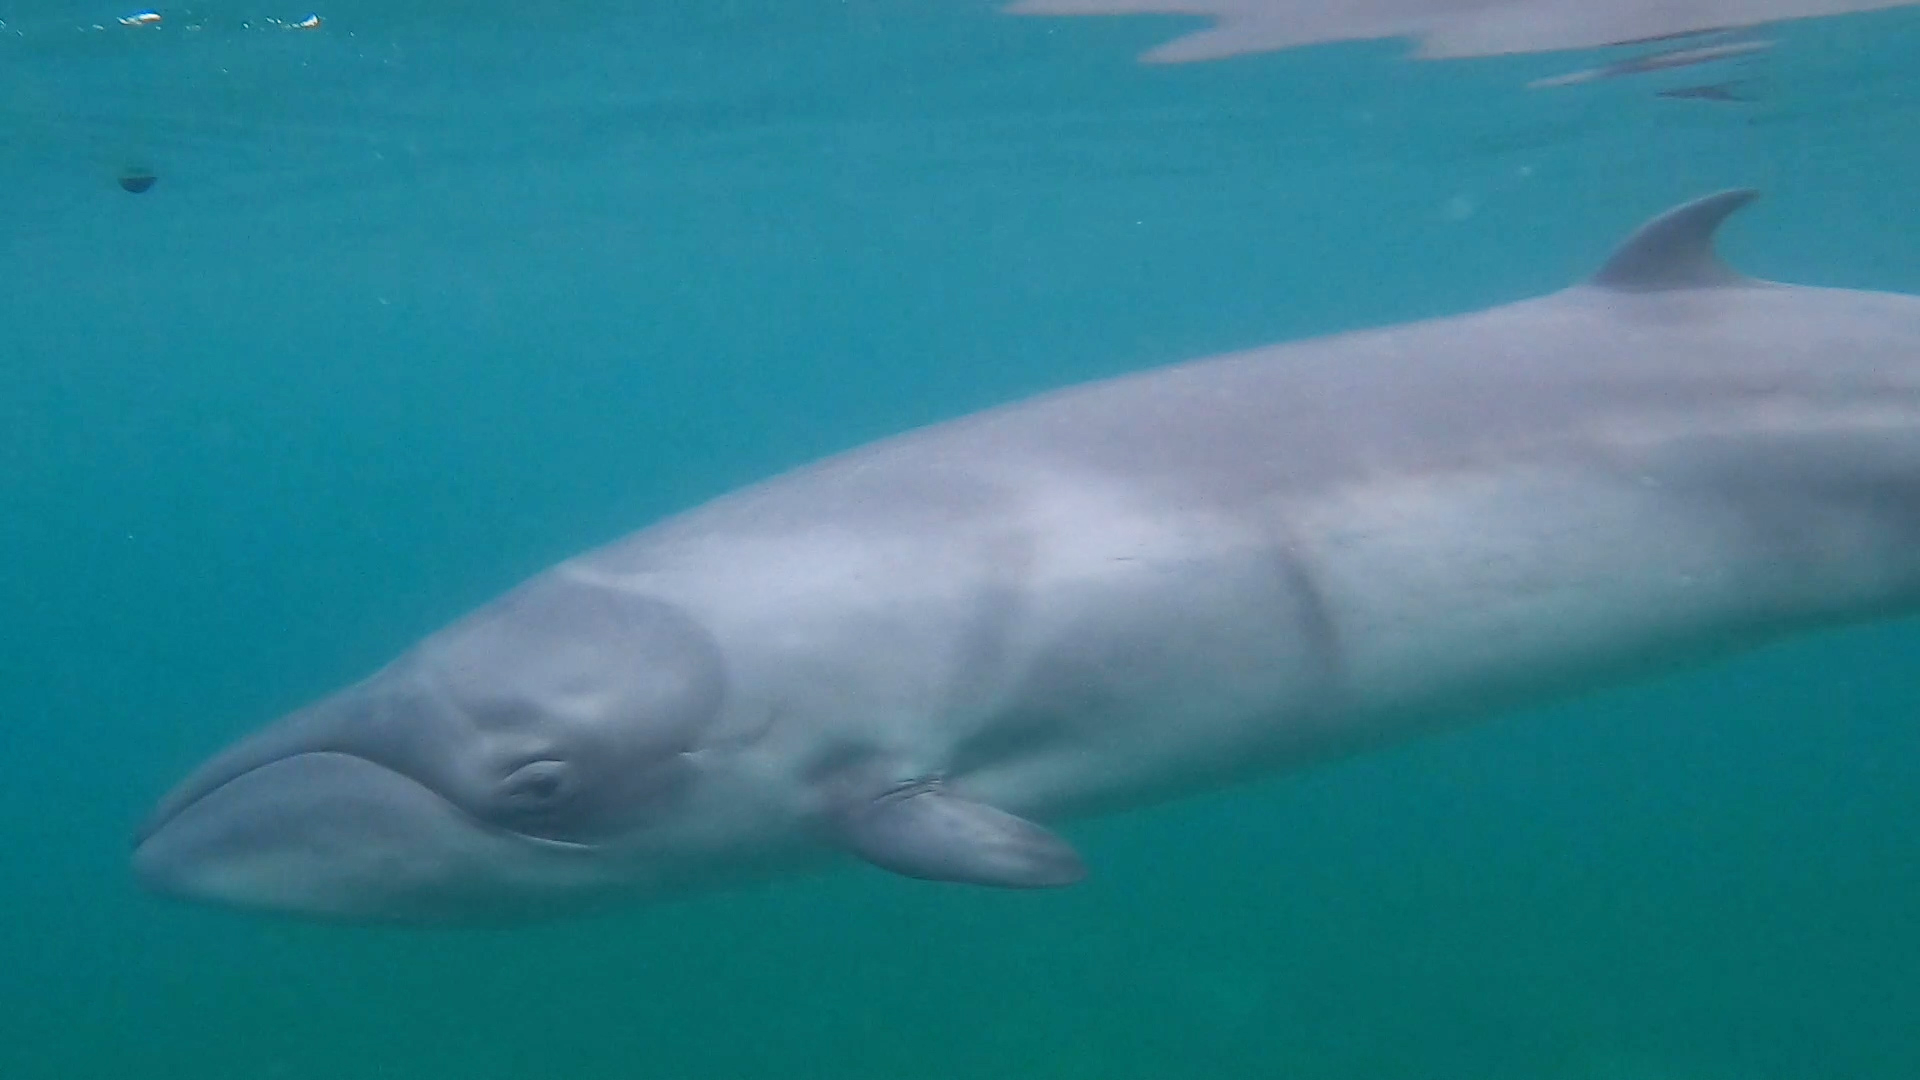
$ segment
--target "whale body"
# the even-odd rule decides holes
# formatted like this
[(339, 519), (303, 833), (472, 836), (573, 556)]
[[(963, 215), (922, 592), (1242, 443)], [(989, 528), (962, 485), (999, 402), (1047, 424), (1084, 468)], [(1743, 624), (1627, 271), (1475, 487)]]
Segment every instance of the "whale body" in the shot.
[(141, 828), (133, 860), (140, 880), (164, 894), (315, 918), (422, 923), (531, 919), (803, 870), (844, 855), (911, 877), (1013, 889), (1069, 885), (1088, 872), (1058, 823), (1307, 766), (1510, 709), (1578, 694), (1825, 627), (1896, 616), (1920, 607), (1920, 297), (1754, 281), (1727, 267), (1712, 250), (1715, 230), (1754, 193), (1730, 190), (1685, 204), (1641, 226), (1589, 280), (1545, 296), (1476, 312), (1246, 351), (1069, 388), (872, 443), (738, 491), (560, 564), (423, 640), (381, 670), (238, 741), (182, 781)]

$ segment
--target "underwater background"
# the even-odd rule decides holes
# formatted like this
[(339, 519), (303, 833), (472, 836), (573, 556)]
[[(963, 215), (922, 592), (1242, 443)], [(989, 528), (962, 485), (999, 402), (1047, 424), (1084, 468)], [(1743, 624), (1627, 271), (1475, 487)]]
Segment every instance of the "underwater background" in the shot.
[(1740, 62), (1741, 100), (1660, 95), (1730, 77), (1689, 71), (1530, 90), (1527, 83), (1613, 58), (1579, 53), (1416, 63), (1398, 41), (1332, 45), (1176, 68), (1134, 62), (1181, 19), (1013, 19), (976, 0), (741, 0), (705, 4), (356, 0), (310, 8), (214, 0), (146, 22), (94, 0), (0, 0), (0, 947), (0, 1078), (834, 1080), (1271, 1078), (1275, 1080), (1907, 1080), (1920, 1075), (1920, 625), (1841, 632), (1300, 774), (1064, 829), (1096, 871), (1081, 887), (1034, 895), (927, 886), (861, 867), (553, 925), (491, 932), (317, 927), (165, 902), (139, 892), (126, 867), (133, 827), (164, 788), (232, 736), (372, 670), (422, 635), (554, 561), (774, 471), (882, 435), (1060, 385), (1232, 348), (1497, 304), (1571, 284), (1642, 219), (1713, 188), (1754, 185), (1767, 195), (1725, 230), (1726, 255), (1749, 273), (1813, 284), (1920, 292), (1920, 9), (1766, 27), (1772, 50)]

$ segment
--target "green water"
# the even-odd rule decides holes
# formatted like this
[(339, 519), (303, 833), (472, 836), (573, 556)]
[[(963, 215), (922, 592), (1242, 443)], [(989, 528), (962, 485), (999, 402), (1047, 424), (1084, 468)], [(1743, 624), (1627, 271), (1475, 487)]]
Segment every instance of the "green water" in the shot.
[[(188, 766), (246, 728), (366, 672), (433, 627), (557, 559), (779, 468), (880, 435), (1057, 385), (1233, 347), (1498, 303), (1571, 282), (1644, 216), (1712, 188), (1755, 184), (1768, 196), (1729, 227), (1727, 254), (1751, 272), (1802, 282), (1920, 292), (1920, 16), (1910, 11), (1776, 28), (1751, 104), (1659, 99), (1679, 77), (1528, 91), (1525, 82), (1595, 62), (1587, 55), (1416, 65), (1392, 42), (1330, 47), (1188, 68), (1139, 68), (1130, 58), (1168, 33), (1162, 21), (1006, 19), (981, 2), (749, 0), (710, 5), (355, 3), (322, 9), (320, 30), (281, 29), (309, 11), (210, 2), (145, 32), (96, 3), (0, 1), (0, 749), (0, 1077), (282, 1080), (617, 1078), (626, 1080), (1262, 1077), (1285, 1080), (1909, 1080), (1920, 1073), (1920, 700), (1913, 624), (1854, 630), (1254, 787), (1067, 829), (1096, 872), (1075, 890), (1013, 895), (905, 883), (862, 868), (538, 929), (411, 933), (304, 926), (170, 904), (138, 893), (125, 867), (132, 825)], [(138, 197), (114, 182), (135, 164), (160, 178)]]

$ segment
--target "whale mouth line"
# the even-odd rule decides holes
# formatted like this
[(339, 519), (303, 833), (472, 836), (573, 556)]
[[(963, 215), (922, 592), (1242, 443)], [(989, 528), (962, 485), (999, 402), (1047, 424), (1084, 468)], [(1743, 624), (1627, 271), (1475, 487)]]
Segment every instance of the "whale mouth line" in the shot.
[(598, 845), (533, 834), (505, 827), (479, 817), (433, 787), (402, 771), (365, 756), (334, 748), (317, 748), (297, 752), (252, 765), (228, 776), (183, 800), (168, 799), (136, 832), (132, 847), (136, 853), (170, 824), (224, 790), (263, 769), (310, 757), (345, 758), (375, 769), (426, 794), (469, 826), (479, 831), (560, 851), (593, 851)]

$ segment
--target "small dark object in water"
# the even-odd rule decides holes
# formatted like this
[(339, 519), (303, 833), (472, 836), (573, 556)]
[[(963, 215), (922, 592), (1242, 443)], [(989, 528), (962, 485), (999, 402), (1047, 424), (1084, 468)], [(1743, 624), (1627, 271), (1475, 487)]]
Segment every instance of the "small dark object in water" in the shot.
[(123, 172), (118, 179), (119, 186), (124, 190), (133, 194), (141, 194), (153, 187), (158, 177), (148, 170), (142, 169), (130, 169)]
[(1720, 83), (1664, 89), (1656, 92), (1656, 96), (1667, 98), (1732, 103), (1743, 103), (1755, 101), (1754, 95), (1736, 89), (1744, 84), (1738, 80)]

